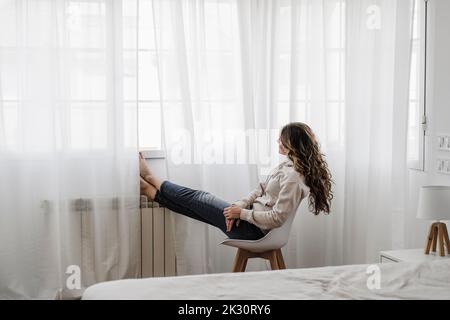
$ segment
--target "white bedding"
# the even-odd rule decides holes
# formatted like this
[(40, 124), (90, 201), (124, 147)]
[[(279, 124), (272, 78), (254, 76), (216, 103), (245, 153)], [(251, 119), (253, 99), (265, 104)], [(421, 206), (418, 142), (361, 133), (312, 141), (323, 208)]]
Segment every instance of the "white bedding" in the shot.
[(423, 263), (391, 263), (377, 264), (380, 272), (380, 289), (368, 290), (367, 279), (374, 274), (372, 270), (370, 274), (366, 273), (368, 265), (353, 265), (330, 267), (237, 273), (228, 273), (158, 278), (132, 279), (106, 282), (97, 284), (90, 287), (84, 292), (82, 299), (169, 299), (176, 300), (199, 299), (229, 299), (233, 300), (246, 299), (265, 299), (269, 300), (278, 299), (450, 299), (450, 259), (446, 261), (434, 261)]

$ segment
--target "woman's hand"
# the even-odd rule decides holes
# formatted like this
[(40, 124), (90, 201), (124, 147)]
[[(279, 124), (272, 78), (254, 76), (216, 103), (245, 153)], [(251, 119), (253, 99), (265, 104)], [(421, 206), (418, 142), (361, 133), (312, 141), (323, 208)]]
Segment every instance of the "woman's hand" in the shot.
[[(236, 222), (236, 226), (239, 227), (240, 221), (240, 216), (241, 208), (233, 204), (232, 205), (232, 206), (224, 209), (224, 215), (226, 219), (227, 232), (230, 232), (234, 223), (235, 219), (239, 219)], [(228, 218), (232, 216), (236, 217), (234, 218)]]
[(241, 209), (241, 208), (235, 205), (230, 206), (232, 207), (226, 207), (224, 210), (224, 216), (228, 219), (240, 219)]

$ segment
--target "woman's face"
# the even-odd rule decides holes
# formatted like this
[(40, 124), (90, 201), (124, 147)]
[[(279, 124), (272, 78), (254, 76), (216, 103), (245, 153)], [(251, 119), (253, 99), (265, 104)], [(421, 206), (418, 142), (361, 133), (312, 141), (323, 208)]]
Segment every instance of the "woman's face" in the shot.
[(283, 155), (287, 155), (287, 150), (283, 145), (279, 137), (277, 141), (278, 142), (279, 148), (278, 153), (279, 151), (279, 154)]

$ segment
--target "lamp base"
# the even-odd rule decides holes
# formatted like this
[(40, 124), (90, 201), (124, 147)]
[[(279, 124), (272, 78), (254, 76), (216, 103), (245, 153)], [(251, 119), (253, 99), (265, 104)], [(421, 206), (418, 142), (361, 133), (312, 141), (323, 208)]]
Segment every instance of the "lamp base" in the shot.
[(429, 254), (432, 248), (432, 252), (436, 252), (437, 245), (439, 241), (439, 252), (440, 256), (445, 256), (446, 254), (445, 252), (444, 241), (447, 248), (448, 254), (450, 254), (450, 242), (446, 224), (441, 222), (434, 222), (430, 227), (428, 236), (427, 241), (425, 247), (425, 254)]

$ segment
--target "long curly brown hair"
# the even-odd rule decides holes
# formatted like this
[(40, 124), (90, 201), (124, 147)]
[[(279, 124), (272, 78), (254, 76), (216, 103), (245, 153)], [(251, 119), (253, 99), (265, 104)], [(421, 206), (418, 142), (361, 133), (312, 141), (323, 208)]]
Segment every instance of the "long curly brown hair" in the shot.
[(305, 183), (310, 188), (309, 201), (309, 208), (316, 216), (321, 212), (329, 213), (333, 193), (331, 189), (332, 185), (332, 175), (324, 158), (324, 154), (321, 153), (319, 144), (314, 134), (309, 126), (300, 122), (294, 122), (286, 125), (281, 129), (280, 140), (283, 146), (287, 151), (287, 157), (293, 162), (295, 170), (305, 177)]

